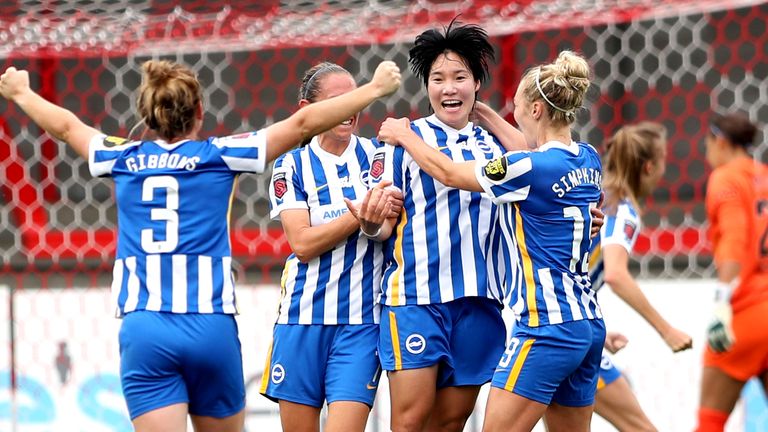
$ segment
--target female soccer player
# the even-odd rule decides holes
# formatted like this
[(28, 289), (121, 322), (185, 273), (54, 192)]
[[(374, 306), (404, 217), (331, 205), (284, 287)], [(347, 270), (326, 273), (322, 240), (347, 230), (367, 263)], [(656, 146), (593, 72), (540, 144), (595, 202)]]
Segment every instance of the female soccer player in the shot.
[[(315, 137), (305, 146), (287, 153), (275, 161), (270, 192), (273, 217), (279, 217), (293, 252), (287, 259), (282, 282), (283, 291), (269, 359), (263, 376), (261, 393), (279, 402), (283, 431), (319, 431), (319, 415), (324, 402), (328, 401), (328, 414), (324, 431), (363, 431), (374, 399), (381, 370), (376, 350), (379, 334), (380, 307), (377, 302), (380, 288), (383, 256), (381, 246), (347, 209), (345, 199), (358, 201), (366, 196), (372, 156), (380, 144), (354, 135), (358, 118), (355, 113), (336, 127)], [(322, 63), (311, 68), (305, 73), (300, 90), (300, 107), (350, 92), (356, 88), (355, 81), (347, 70), (333, 63)], [(378, 224), (382, 223), (390, 210), (397, 216), (402, 205), (401, 200), (394, 210), (387, 197), (393, 192), (383, 189), (384, 183), (380, 183), (366, 202), (376, 206), (367, 218)]]
[[(440, 430), (460, 431), (473, 410), (480, 386), (490, 380), (503, 347), (505, 328), (500, 312), (502, 293), (497, 283), (496, 260), (491, 260), (500, 239), (492, 230), (496, 225), (497, 209), (489, 198), (477, 192), (468, 192), (444, 185), (419, 168), (402, 148), (386, 146), (373, 156), (370, 173), (371, 182), (389, 181), (404, 194), (403, 210), (385, 248), (381, 329), (378, 350), (383, 369), (388, 371), (391, 400), (391, 430), (398, 431)], [(453, 22), (442, 31), (431, 29), (420, 34), (409, 54), (412, 70), (424, 82), (434, 114), (405, 126), (413, 129), (416, 136), (458, 161), (489, 161), (505, 152), (497, 137), (469, 121), (480, 86), (488, 77), (488, 64), (495, 56), (484, 30), (474, 25), (459, 25)], [(521, 148), (525, 146), (521, 133), (511, 128), (502, 128), (502, 138)]]
[(733, 113), (712, 116), (706, 140), (706, 159), (714, 169), (709, 178), (706, 195), (706, 207), (718, 281), (716, 293), (714, 317), (708, 329), (708, 347), (704, 354), (699, 414), (697, 432), (722, 431), (746, 381), (753, 377), (759, 377), (764, 387), (768, 387), (768, 262), (768, 244), (765, 239), (768, 228), (768, 166), (751, 158), (747, 149), (753, 144), (757, 131), (756, 127), (745, 115)]
[(570, 126), (590, 84), (590, 68), (582, 57), (564, 50), (554, 63), (532, 68), (523, 77), (514, 98), (514, 116), (533, 152), (524, 151), (510, 152), (489, 162), (452, 160), (420, 139), (408, 126), (406, 119), (387, 119), (380, 129), (379, 139), (403, 146), (422, 169), (446, 186), (479, 192), (499, 203), (500, 223), (507, 250), (516, 255), (506, 261), (508, 274), (514, 274), (510, 302), (519, 317), (506, 350), (497, 362), (487, 407), (484, 431), (530, 431), (545, 412), (549, 431), (588, 431), (605, 333), (602, 315), (589, 281), (588, 268), (591, 217), (590, 209), (597, 206), (601, 196), (601, 163), (597, 152), (589, 144), (572, 142)]
[(89, 163), (91, 174), (115, 178), (119, 223), (113, 287), (119, 316), (123, 316), (120, 338), (122, 388), (136, 431), (185, 431), (188, 413), (197, 431), (239, 431), (243, 430), (245, 393), (237, 328), (233, 315), (236, 311), (231, 265), (227, 217), (236, 177), (241, 172), (261, 172), (266, 163), (305, 139), (345, 121), (377, 98), (393, 93), (399, 87), (400, 73), (392, 62), (382, 62), (371, 83), (339, 97), (308, 106), (287, 119), (256, 132), (220, 138), (197, 139), (203, 119), (202, 89), (194, 73), (185, 67), (165, 61), (148, 61), (142, 65), (143, 75), (137, 104), (139, 117), (159, 138), (151, 141), (131, 141), (109, 136), (81, 122), (72, 112), (48, 102), (30, 89), (28, 73), (11, 67), (0, 78), (0, 94), (16, 103), (35, 123), (55, 137), (66, 142)]
[[(604, 181), (606, 222), (601, 231), (600, 242), (593, 242), (590, 263), (590, 278), (595, 292), (606, 282), (617, 295), (634, 309), (654, 328), (675, 353), (692, 347), (692, 341), (690, 336), (670, 325), (649, 302), (628, 270), (629, 256), (641, 230), (640, 203), (656, 186), (664, 174), (667, 150), (666, 131), (660, 123), (644, 122), (638, 124), (625, 126), (618, 130), (606, 144), (606, 152), (604, 156)], [(627, 381), (613, 364), (609, 356), (604, 353), (598, 383), (598, 390), (595, 402), (595, 412), (606, 419), (620, 431), (655, 431), (654, 427), (640, 406)]]

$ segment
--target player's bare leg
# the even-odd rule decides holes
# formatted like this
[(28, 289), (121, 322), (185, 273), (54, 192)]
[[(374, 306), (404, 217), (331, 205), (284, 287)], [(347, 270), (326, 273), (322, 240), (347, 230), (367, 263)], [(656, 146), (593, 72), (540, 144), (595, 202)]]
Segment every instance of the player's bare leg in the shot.
[(530, 432), (542, 416), (547, 408), (547, 405), (537, 402), (496, 387), (491, 387), (485, 413), (485, 418), (483, 426), (483, 432)]
[(460, 386), (458, 387), (448, 387), (438, 390), (436, 394), (436, 400), (427, 425), (426, 431), (431, 432), (462, 432), (466, 422), (474, 410), (475, 403), (481, 386)]
[(150, 411), (135, 418), (132, 422), (136, 432), (186, 432), (187, 423), (188, 405), (185, 403), (171, 405)]
[(244, 428), (245, 411), (243, 408), (238, 414), (223, 418), (218, 418), (206, 416), (200, 416), (190, 415), (195, 432), (242, 432)]
[(568, 407), (552, 402), (544, 414), (544, 421), (548, 432), (589, 432), (594, 405), (583, 407)]
[(598, 391), (595, 398), (595, 406), (594, 411), (609, 422), (620, 431), (651, 431), (655, 432), (657, 430), (653, 425), (642, 409), (625, 378), (622, 376)]
[(320, 428), (319, 423), (321, 408), (280, 400), (279, 403), (279, 408), (282, 430), (285, 432), (319, 432)]
[(436, 389), (438, 366), (434, 365), (426, 368), (395, 371), (388, 372), (388, 378), (390, 389), (391, 413), (391, 431), (396, 432), (421, 432), (425, 428), (436, 399)]
[(365, 403), (349, 401), (337, 401), (328, 405), (328, 414), (324, 430), (326, 432), (352, 432), (357, 431), (362, 432), (364, 431), (371, 408)]
[(703, 407), (710, 408), (729, 413), (732, 411), (739, 397), (745, 382), (737, 380), (729, 376), (717, 368), (711, 367), (705, 367), (702, 372), (702, 386), (700, 404)]

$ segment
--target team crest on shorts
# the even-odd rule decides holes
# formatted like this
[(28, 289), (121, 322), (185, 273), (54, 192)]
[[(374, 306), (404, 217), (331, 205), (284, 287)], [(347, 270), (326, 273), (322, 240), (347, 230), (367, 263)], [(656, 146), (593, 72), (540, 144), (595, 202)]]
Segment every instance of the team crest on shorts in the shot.
[(426, 346), (426, 341), (424, 337), (419, 334), (415, 333), (408, 336), (406, 340), (406, 350), (410, 353), (415, 355), (420, 354), (425, 350)]
[(379, 180), (384, 172), (385, 153), (375, 153), (369, 172), (369, 177), (373, 180)]
[(271, 372), (271, 381), (275, 384), (279, 384), (284, 380), (285, 376), (285, 371), (281, 364), (275, 364), (272, 369)]
[(491, 161), (485, 166), (484, 171), (485, 175), (490, 179), (494, 181), (499, 181), (504, 179), (506, 175), (507, 171), (507, 158), (503, 156)]
[(275, 173), (272, 180), (273, 186), (274, 191), (276, 198), (280, 199), (284, 196), (287, 191), (287, 186), (286, 175), (283, 171), (279, 173)]

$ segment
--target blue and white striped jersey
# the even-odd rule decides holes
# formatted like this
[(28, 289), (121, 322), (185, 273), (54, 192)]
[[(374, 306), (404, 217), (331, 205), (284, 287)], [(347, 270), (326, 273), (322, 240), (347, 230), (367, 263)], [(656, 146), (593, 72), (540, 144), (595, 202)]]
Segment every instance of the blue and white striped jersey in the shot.
[(633, 204), (627, 198), (618, 203), (615, 213), (607, 210), (604, 219), (604, 224), (600, 232), (600, 241), (593, 242), (590, 259), (590, 278), (594, 290), (596, 291), (602, 288), (604, 280), (604, 267), (602, 251), (602, 247), (609, 244), (616, 244), (620, 245), (626, 249), (630, 255), (639, 235), (641, 228), (641, 219)]
[[(287, 258), (281, 283), (282, 293), (277, 324), (370, 324), (379, 322), (380, 310), (378, 303), (383, 258), (381, 243), (367, 238), (358, 231), (332, 249), (307, 263), (301, 263), (293, 253)], [(344, 197), (354, 201), (363, 198), (367, 192), (370, 159), (379, 145), (373, 141), (353, 135), (346, 150), (339, 156), (326, 152), (315, 137), (307, 146), (288, 152), (275, 161), (270, 189), (272, 218), (289, 209), (306, 209), (309, 213), (311, 226), (317, 226), (330, 222), (347, 212)]]
[(113, 271), (112, 294), (116, 298), (118, 316), (138, 310), (184, 313), (236, 313), (229, 232), (229, 213), (239, 172), (260, 172), (264, 170), (266, 151), (264, 130), (232, 136), (196, 141), (188, 140), (170, 144), (160, 140), (127, 142), (121, 138), (97, 135), (90, 142), (89, 169), (93, 176), (111, 176), (115, 182), (118, 223), (117, 251)]
[(499, 206), (499, 218), (509, 253), (518, 255), (508, 260), (511, 289), (510, 304), (521, 323), (531, 327), (602, 317), (588, 274), (588, 262), (590, 246), (591, 209), (597, 205), (601, 191), (601, 164), (599, 156), (592, 146), (582, 143), (565, 144), (553, 141), (545, 144), (536, 151), (509, 152), (502, 157), (485, 164), (477, 164), (476, 176), (485, 191)]
[[(494, 239), (500, 239), (492, 232), (497, 223), (497, 208), (488, 197), (482, 194), (447, 187), (424, 172), (402, 147), (385, 146), (374, 155), (370, 176), (372, 183), (389, 180), (404, 193), (404, 207), (385, 249), (385, 268), (383, 280), (383, 302), (388, 305), (436, 304), (449, 302), (458, 298), (476, 296), (492, 298), (501, 302), (503, 289), (497, 282), (504, 279), (496, 274), (498, 253), (491, 253)], [(461, 131), (454, 129), (433, 116), (412, 121), (411, 128), (429, 145), (436, 148), (456, 162), (477, 160), (483, 162), (499, 157), (505, 152), (498, 140), (485, 130), (469, 122)]]

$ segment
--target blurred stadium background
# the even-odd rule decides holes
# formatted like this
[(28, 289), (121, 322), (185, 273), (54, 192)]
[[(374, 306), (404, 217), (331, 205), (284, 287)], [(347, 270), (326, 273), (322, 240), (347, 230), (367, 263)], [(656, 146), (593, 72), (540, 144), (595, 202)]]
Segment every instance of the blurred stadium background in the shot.
[[(295, 111), (300, 75), (310, 66), (326, 59), (343, 65), (361, 82), (370, 78), (380, 59), (394, 59), (404, 71), (404, 84), (395, 96), (372, 105), (361, 117), (361, 135), (372, 136), (386, 115), (421, 117), (429, 107), (421, 84), (407, 69), (407, 52), (415, 35), (429, 27), (444, 25), (459, 13), (461, 22), (481, 24), (491, 35), (499, 56), (490, 81), (481, 91), (481, 97), (511, 120), (512, 100), (519, 78), (528, 66), (551, 61), (562, 48), (582, 52), (594, 68), (594, 86), (576, 127), (580, 138), (597, 146), (623, 123), (645, 120), (661, 121), (671, 134), (667, 174), (649, 201), (633, 267), (659, 308), (700, 341), (710, 297), (708, 279), (714, 275), (706, 239), (703, 201), (707, 172), (703, 149), (709, 112), (739, 109), (763, 125), (768, 117), (768, 2), (744, 0), (517, 0), (352, 0), (320, 1), (274, 0), (232, 2), (145, 0), (0, 1), (0, 69), (13, 65), (31, 71), (33, 88), (109, 134), (127, 136), (137, 121), (134, 112), (140, 62), (150, 58), (167, 58), (192, 66), (205, 86), (205, 135), (221, 135), (258, 129)], [(0, 216), (0, 338), (0, 430), (37, 431), (49, 430), (130, 431), (119, 389), (116, 333), (120, 322), (113, 319), (108, 290), (116, 224), (111, 182), (90, 177), (85, 161), (32, 125), (15, 106), (0, 100), (0, 164), (2, 200)], [(277, 430), (276, 407), (255, 394), (275, 312), (282, 261), (289, 250), (279, 225), (268, 219), (267, 175), (242, 176), (232, 216), (232, 245), (240, 272), (241, 329), (249, 386), (248, 430)], [(618, 358), (638, 389), (644, 407), (661, 430), (691, 430), (698, 397), (699, 351), (672, 357), (656, 336), (608, 293), (600, 295), (611, 326), (637, 335), (636, 350)], [(751, 386), (729, 430), (768, 430), (768, 414), (762, 394)], [(371, 430), (387, 430), (387, 397), (382, 387)], [(758, 137), (757, 157), (766, 159), (766, 129)], [(594, 430), (612, 430), (596, 420)], [(466, 430), (479, 430), (477, 417)]]

